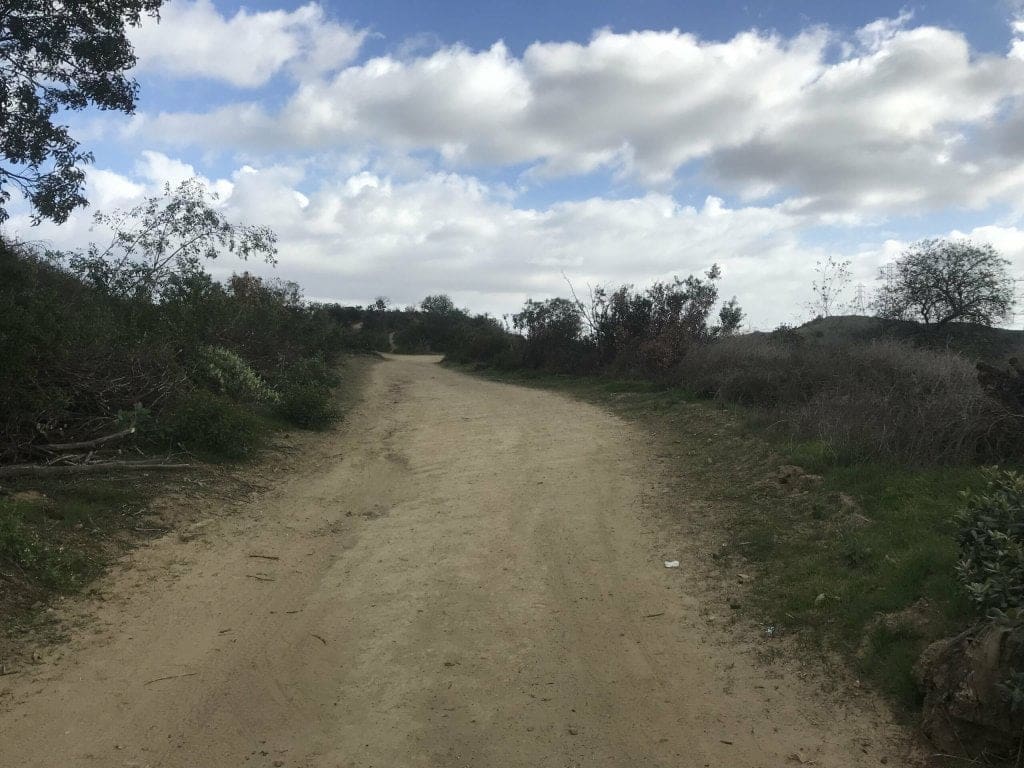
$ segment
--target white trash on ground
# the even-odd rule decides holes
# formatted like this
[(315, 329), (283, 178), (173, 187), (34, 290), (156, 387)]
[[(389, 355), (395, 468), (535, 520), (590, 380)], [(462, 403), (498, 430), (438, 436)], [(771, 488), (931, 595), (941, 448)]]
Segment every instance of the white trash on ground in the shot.
[(665, 568), (677, 568), (680, 566), (680, 562), (677, 560), (670, 561), (664, 561)]

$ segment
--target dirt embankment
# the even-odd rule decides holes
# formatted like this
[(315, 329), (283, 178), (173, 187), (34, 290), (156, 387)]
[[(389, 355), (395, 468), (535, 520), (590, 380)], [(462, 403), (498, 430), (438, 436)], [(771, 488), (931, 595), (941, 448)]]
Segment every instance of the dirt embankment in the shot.
[[(706, 584), (695, 566), (700, 543), (679, 541), (661, 519), (660, 485), (640, 432), (594, 406), (545, 392), (484, 381), (439, 368), (426, 358), (396, 358), (374, 367), (363, 401), (343, 428), (316, 441), (303, 468), (229, 514), (141, 549), (102, 585), (107, 601), (81, 606), (72, 641), (45, 654), (41, 664), (0, 679), (0, 764), (16, 766), (446, 766), (696, 766), (865, 766), (906, 764), (903, 736), (870, 701), (834, 702), (795, 675), (767, 669), (729, 641), (706, 598)], [(665, 559), (680, 559), (680, 568), (665, 568)]]

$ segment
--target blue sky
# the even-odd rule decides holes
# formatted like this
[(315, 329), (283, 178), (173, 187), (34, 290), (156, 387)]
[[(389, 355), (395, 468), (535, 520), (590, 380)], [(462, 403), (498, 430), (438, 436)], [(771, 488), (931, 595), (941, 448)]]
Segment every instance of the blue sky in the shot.
[[(402, 305), (442, 290), (466, 306), (503, 315), (525, 300), (564, 292), (565, 276), (581, 284), (646, 282), (723, 265), (723, 293), (738, 296), (755, 328), (803, 319), (815, 263), (826, 258), (850, 259), (856, 280), (870, 287), (878, 267), (917, 237), (967, 235), (992, 242), (1024, 273), (1024, 28), (1020, 5), (1004, 0), (973, 2), (667, 2), (460, 2), (379, 0), (301, 3), (279, 1), (170, 0), (161, 19), (134, 32), (141, 95), (136, 116), (82, 112), (70, 121), (96, 159), (88, 180), (93, 209), (127, 207), (169, 182), (196, 175), (217, 192), (228, 214), (274, 227), (282, 239), (278, 276), (300, 281), (311, 297), (363, 303), (383, 293)], [(73, 249), (103, 236), (83, 210), (64, 225), (29, 228), (22, 208), (6, 227), (18, 235)]]
[[(488, 47), (496, 40), (503, 39), (515, 53), (521, 53), (528, 45), (539, 40), (587, 40), (595, 28), (607, 27), (621, 32), (639, 29), (683, 29), (711, 39), (727, 39), (738, 31), (754, 27), (792, 34), (812, 25), (826, 24), (838, 30), (852, 31), (879, 18), (897, 16), (903, 10), (912, 10), (916, 22), (960, 29), (980, 51), (1003, 51), (1010, 37), (1007, 21), (1015, 7), (1005, 0), (944, 0), (901, 5), (877, 0), (854, 2), (807, 0), (684, 2), (677, 0), (659, 0), (531, 2), (513, 0), (466, 2), (447, 0), (358, 0), (323, 3), (336, 16), (372, 30), (382, 36), (368, 45), (369, 53), (384, 53), (415, 37), (433, 38), (442, 43), (463, 43), (473, 47)], [(244, 4), (251, 9), (294, 8), (301, 4), (260, 0)], [(221, 1), (216, 5), (227, 12), (239, 5)]]

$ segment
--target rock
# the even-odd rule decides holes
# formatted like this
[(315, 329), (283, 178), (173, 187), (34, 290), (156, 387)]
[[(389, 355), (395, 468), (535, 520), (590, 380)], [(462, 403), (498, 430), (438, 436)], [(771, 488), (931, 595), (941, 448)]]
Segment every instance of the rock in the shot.
[(1001, 686), (1014, 672), (1024, 669), (1024, 625), (1015, 627), (984, 623), (954, 637), (938, 641), (928, 646), (915, 666), (915, 675), (924, 693), (921, 730), (939, 749), (952, 754), (963, 754), (970, 760), (982, 756), (1009, 756), (1016, 753), (1024, 723), (1024, 712), (1014, 712)]

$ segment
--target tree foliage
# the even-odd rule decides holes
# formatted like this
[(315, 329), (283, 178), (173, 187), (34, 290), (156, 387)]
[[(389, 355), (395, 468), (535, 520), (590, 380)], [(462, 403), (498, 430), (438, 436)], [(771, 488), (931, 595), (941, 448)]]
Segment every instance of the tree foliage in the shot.
[(584, 334), (583, 315), (578, 301), (563, 298), (553, 298), (540, 301), (528, 300), (520, 312), (512, 316), (512, 327), (524, 335), (526, 341), (523, 351), (523, 362), (527, 367), (560, 371), (586, 370), (592, 366), (595, 360), (593, 341)]
[(722, 273), (716, 264), (702, 275), (656, 282), (641, 291), (628, 284), (612, 290), (599, 286), (592, 289), (589, 302), (581, 301), (570, 284), (572, 298), (555, 298), (542, 301), (528, 300), (520, 313), (514, 314), (511, 325), (525, 337), (522, 352), (524, 366), (554, 371), (577, 373), (608, 369), (623, 373), (637, 373), (659, 379), (670, 376), (692, 347), (734, 334), (739, 328), (744, 315), (735, 298), (721, 304), (714, 323), (712, 312), (719, 301), (718, 281)]
[(883, 268), (881, 274), (883, 283), (874, 302), (874, 308), (878, 316), (889, 319), (912, 320), (941, 325), (951, 322), (971, 322), (990, 326), (1011, 317), (1014, 304), (1014, 282), (1008, 270), (1010, 262), (1000, 256), (991, 245), (974, 243), (968, 240), (944, 240), (932, 239), (918, 242), (903, 252), (895, 262)]
[(204, 259), (214, 259), (223, 252), (233, 253), (241, 259), (258, 256), (273, 264), (276, 252), (276, 236), (268, 227), (231, 223), (216, 206), (216, 195), (207, 191), (198, 181), (190, 179), (173, 188), (167, 185), (162, 196), (153, 196), (131, 210), (106, 213), (99, 210), (94, 217), (95, 223), (113, 230), (113, 238), (104, 248), (94, 243), (85, 251), (73, 254), (68, 262), (72, 271), (107, 293), (125, 298), (134, 297), (156, 299), (168, 291), (195, 280), (204, 274), (202, 264)]
[(329, 365), (351, 339), (340, 308), (306, 303), (297, 284), (241, 273), (219, 283), (204, 269), (207, 260), (227, 252), (273, 260), (275, 236), (269, 229), (232, 223), (202, 186), (190, 181), (127, 212), (99, 213), (96, 220), (114, 230), (110, 245), (71, 254), (41, 253), (0, 240), (0, 462), (37, 457), (40, 445), (96, 438), (115, 430), (126, 413), (145, 413), (149, 424), (138, 432), (152, 446), (225, 452), (229, 442), (242, 453), (254, 444), (252, 409), (270, 411), (300, 426), (322, 426), (333, 414)]
[(85, 205), (83, 166), (93, 159), (73, 138), (68, 127), (59, 123), (62, 111), (79, 110), (91, 105), (100, 109), (134, 112), (138, 85), (125, 74), (136, 64), (136, 57), (127, 36), (127, 28), (139, 25), (144, 15), (156, 16), (163, 0), (0, 0), (0, 155), (0, 223), (7, 218), (6, 203), (10, 201), (12, 187), (19, 189), (32, 205), (36, 222), (45, 218), (63, 222), (74, 208)]
[(435, 295), (429, 295), (422, 300), (420, 307), (423, 312), (439, 315), (450, 315), (458, 311), (450, 297), (444, 294), (439, 294)]

